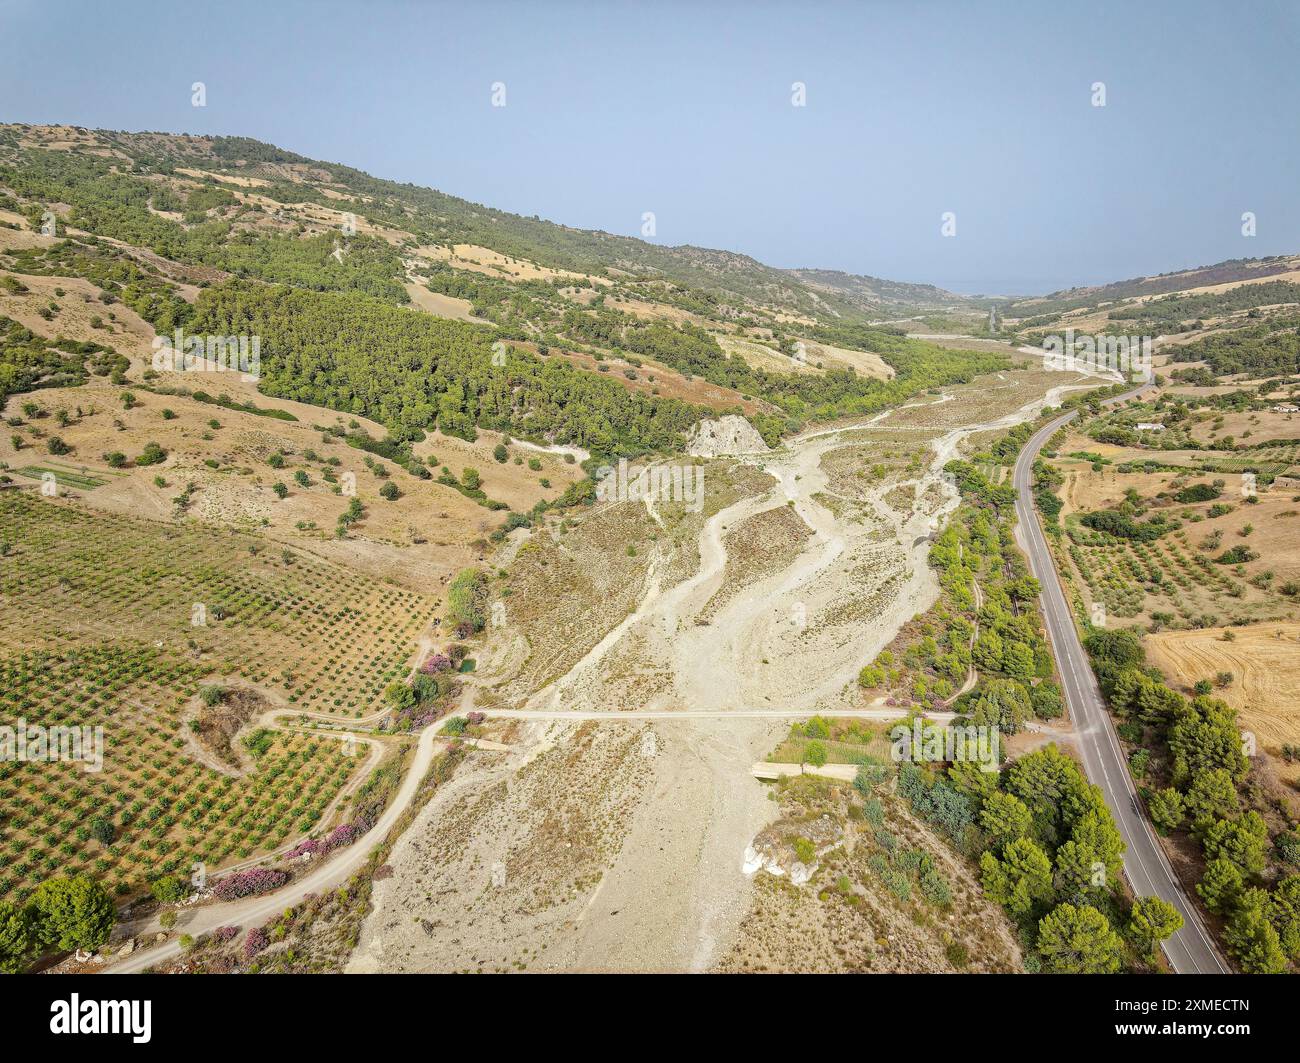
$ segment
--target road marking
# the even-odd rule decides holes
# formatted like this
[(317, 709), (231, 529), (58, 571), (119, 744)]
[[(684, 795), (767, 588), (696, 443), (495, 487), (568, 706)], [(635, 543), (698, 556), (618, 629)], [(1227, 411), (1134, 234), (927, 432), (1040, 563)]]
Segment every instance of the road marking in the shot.
[[(1087, 774), (1095, 780), (1098, 769), (1106, 784), (1102, 790), (1126, 846), (1124, 869), (1136, 891), (1172, 900), (1184, 916), (1185, 926), (1163, 944), (1172, 966), (1179, 973), (1228, 970), (1160, 846), (1144, 813), (1134, 811), (1135, 789), (1101, 693), (1074, 626), (1060, 578), (1030, 496), (1029, 472), (1045, 440), (1077, 416), (1077, 409), (1048, 423), (1029, 440), (1013, 469), (1018, 525), (1033, 576), (1040, 581), (1040, 594), (1047, 630), (1058, 665), (1062, 665), (1062, 684), (1076, 727)], [(1108, 760), (1113, 759), (1123, 779), (1123, 792), (1117, 792), (1108, 769)], [(1117, 402), (1139, 394), (1147, 384), (1108, 401)], [(1094, 736), (1099, 729), (1107, 736), (1100, 744)], [(1202, 956), (1192, 949), (1193, 940), (1201, 946)], [(1080, 668), (1086, 673), (1086, 681), (1080, 677)]]

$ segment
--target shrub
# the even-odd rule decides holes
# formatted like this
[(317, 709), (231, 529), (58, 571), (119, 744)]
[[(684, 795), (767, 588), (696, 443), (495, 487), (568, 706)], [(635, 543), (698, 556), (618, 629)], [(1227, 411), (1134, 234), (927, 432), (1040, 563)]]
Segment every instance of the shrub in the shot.
[(40, 940), (48, 947), (69, 950), (78, 948), (93, 950), (107, 942), (115, 921), (115, 907), (107, 892), (100, 883), (86, 876), (51, 878), (42, 883), (33, 894), (32, 903), (35, 910)]
[(803, 733), (806, 737), (818, 739), (824, 739), (829, 737), (830, 733), (828, 722), (824, 718), (815, 716), (808, 720), (803, 728)]
[(148, 466), (162, 463), (168, 456), (167, 451), (155, 442), (148, 442), (141, 453), (135, 460), (136, 466)]
[(1053, 682), (1046, 679), (1031, 690), (1031, 704), (1035, 715), (1041, 719), (1054, 719), (1059, 717), (1064, 713), (1060, 688)]
[(154, 880), (151, 884), (150, 889), (153, 896), (160, 904), (175, 904), (185, 898), (187, 892), (184, 884), (177, 876), (165, 875)]
[(450, 670), (454, 667), (451, 659), (448, 655), (437, 653), (433, 653), (423, 663), (421, 667), (421, 671), (427, 674), (436, 674)]
[(1214, 559), (1217, 564), (1242, 564), (1256, 559), (1260, 556), (1243, 545), (1237, 545), (1224, 552)]
[(347, 823), (337, 827), (326, 836), (324, 847), (329, 851), (341, 846), (349, 844), (363, 831), (358, 823)]
[(882, 686), (885, 678), (884, 670), (876, 665), (867, 665), (860, 670), (857, 681), (860, 687), (867, 688), (873, 688)]
[(38, 946), (38, 938), (31, 911), (5, 902), (0, 902), (0, 973), (15, 974), (25, 969), (31, 960)]
[(270, 941), (262, 928), (252, 928), (247, 934), (242, 951), (245, 959), (250, 959), (266, 948)]
[(289, 874), (281, 870), (266, 868), (252, 868), (226, 876), (214, 886), (214, 894), (219, 900), (226, 901), (263, 893), (279, 888), (289, 881)]
[(285, 860), (292, 860), (300, 858), (305, 855), (315, 856), (325, 850), (323, 844), (319, 839), (309, 838), (302, 841), (285, 855)]
[(448, 593), (448, 608), (449, 618), (455, 626), (458, 633), (472, 634), (482, 629), (486, 621), (486, 605), (488, 592), (487, 577), (478, 569), (468, 568), (460, 571), (451, 583)]
[(268, 752), (274, 741), (274, 733), (266, 728), (259, 728), (244, 738), (244, 745), (254, 757), (259, 758)]
[(1193, 503), (1211, 501), (1221, 496), (1221, 490), (1211, 484), (1199, 483), (1184, 488), (1176, 493), (1175, 500), (1181, 503)]

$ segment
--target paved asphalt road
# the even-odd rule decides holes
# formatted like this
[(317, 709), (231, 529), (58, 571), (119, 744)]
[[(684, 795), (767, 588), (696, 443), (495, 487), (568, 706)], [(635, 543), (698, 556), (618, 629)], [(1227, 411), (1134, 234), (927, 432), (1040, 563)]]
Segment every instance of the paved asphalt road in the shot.
[[(1017, 492), (1017, 537), (1042, 588), (1041, 603), (1088, 778), (1100, 786), (1127, 846), (1124, 862), (1125, 873), (1136, 895), (1155, 895), (1177, 906), (1186, 925), (1165, 943), (1165, 952), (1176, 973), (1230, 973), (1195, 909), (1183, 891), (1140, 806), (1120, 744), (1079, 637), (1034, 508), (1031, 493), (1031, 465), (1048, 438), (1078, 414), (1073, 410), (1041, 428), (1023, 449), (1015, 466), (1013, 482)], [(1117, 402), (1140, 393), (1142, 387), (1111, 400)]]

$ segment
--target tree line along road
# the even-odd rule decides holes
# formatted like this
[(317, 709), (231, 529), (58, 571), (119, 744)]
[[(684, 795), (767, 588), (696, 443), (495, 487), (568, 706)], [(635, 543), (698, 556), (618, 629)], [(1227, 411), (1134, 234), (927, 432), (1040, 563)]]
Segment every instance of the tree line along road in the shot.
[[(1184, 892), (1141, 807), (1124, 755), (1081, 641), (1034, 506), (1031, 490), (1032, 465), (1044, 444), (1056, 431), (1079, 415), (1077, 409), (1055, 419), (1034, 434), (1021, 451), (1014, 468), (1013, 485), (1016, 491), (1017, 538), (1041, 587), (1041, 607), (1062, 680), (1062, 685), (1077, 735), (1077, 742), (1088, 779), (1099, 785), (1127, 847), (1124, 857), (1124, 871), (1134, 891), (1141, 896), (1157, 896), (1177, 907), (1185, 925), (1163, 944), (1172, 969), (1178, 973), (1230, 973), (1194, 906)], [(1115, 404), (1139, 395), (1149, 384), (1145, 384), (1107, 401)]]

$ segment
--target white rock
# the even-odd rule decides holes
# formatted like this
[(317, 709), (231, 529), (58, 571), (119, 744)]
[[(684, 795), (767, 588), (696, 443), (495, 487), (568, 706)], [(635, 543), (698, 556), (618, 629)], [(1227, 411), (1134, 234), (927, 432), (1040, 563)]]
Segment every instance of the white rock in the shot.
[(768, 452), (770, 449), (757, 431), (744, 417), (732, 414), (719, 418), (702, 420), (692, 427), (687, 437), (687, 450), (690, 455), (710, 457)]
[(791, 880), (792, 884), (799, 886), (804, 884), (812, 878), (817, 868), (818, 864), (806, 865), (801, 862), (795, 862), (792, 866), (790, 872)]

